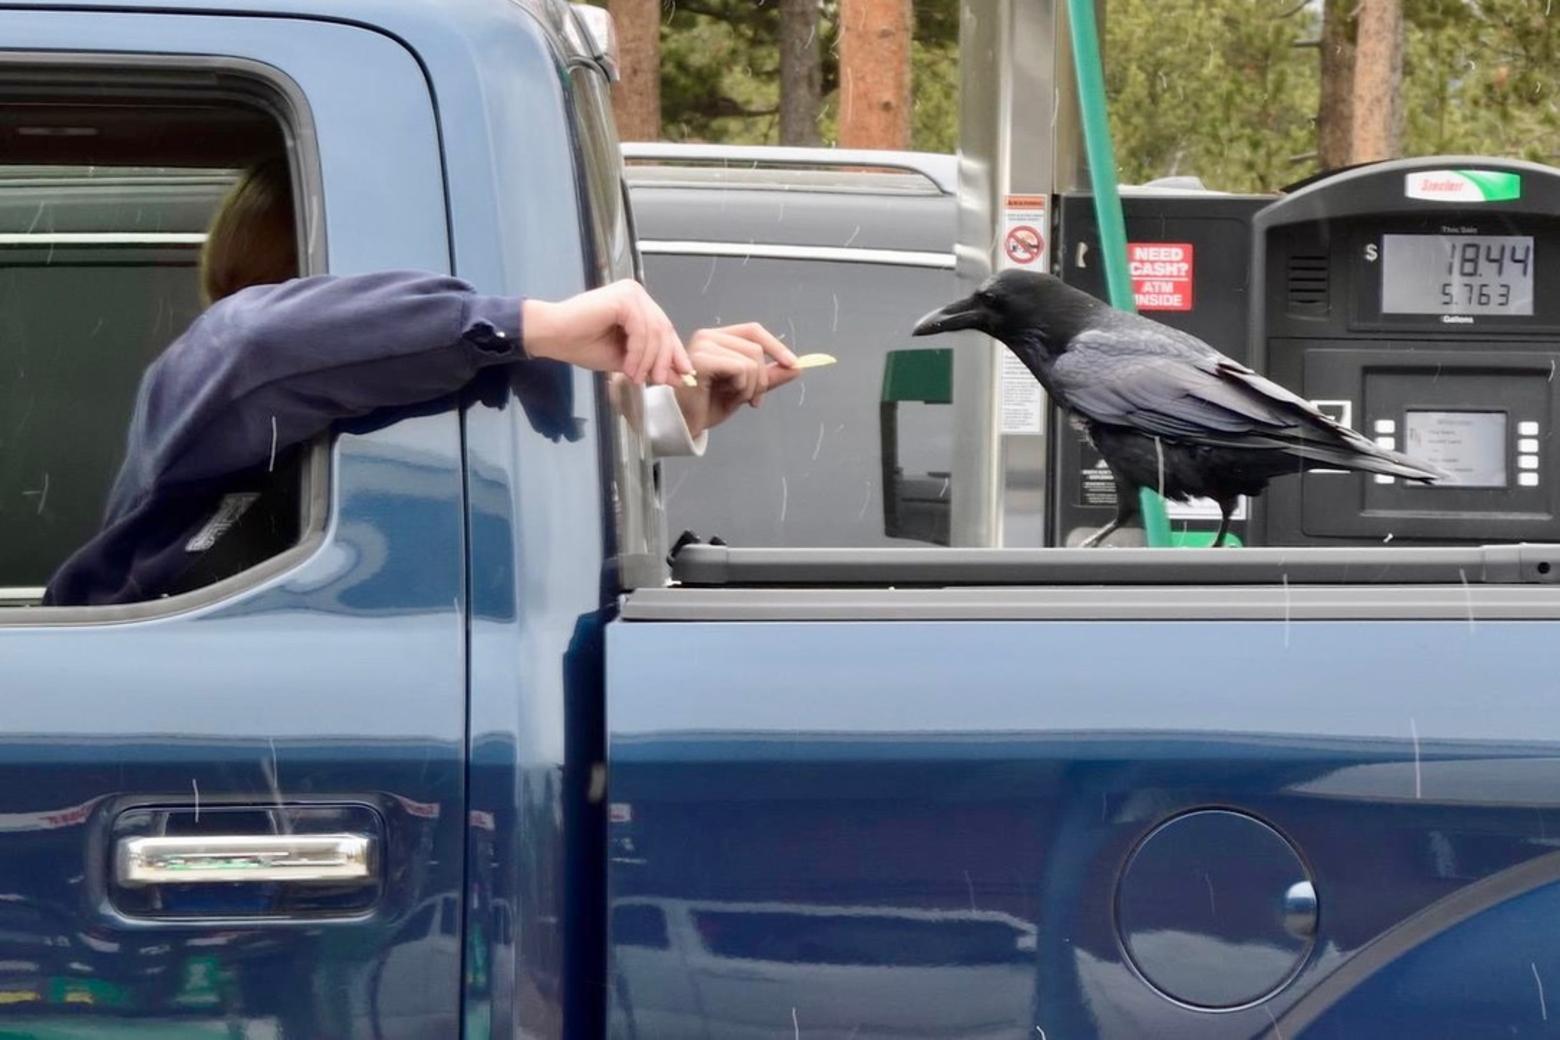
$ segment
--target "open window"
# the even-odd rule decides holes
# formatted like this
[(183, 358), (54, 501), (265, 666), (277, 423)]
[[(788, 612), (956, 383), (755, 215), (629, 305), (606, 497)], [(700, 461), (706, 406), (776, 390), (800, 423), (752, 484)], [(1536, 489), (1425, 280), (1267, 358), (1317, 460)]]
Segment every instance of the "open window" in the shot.
[[(125, 436), (143, 371), (203, 309), (199, 265), (207, 228), (241, 171), (268, 158), (298, 155), (283, 100), (249, 78), (205, 72), (186, 85), (165, 67), (142, 74), (132, 70), (0, 67), (0, 603), (34, 605), (57, 567), (98, 532), (125, 446)], [(312, 451), (279, 454), (273, 469), (253, 480), (254, 505), (208, 547), (191, 549), (188, 569), (170, 594), (187, 591), (233, 576), (296, 545), (311, 518), (305, 516), (304, 460)], [(300, 171), (293, 169), (294, 197), (299, 199)], [(298, 250), (301, 265), (311, 264), (307, 249)]]

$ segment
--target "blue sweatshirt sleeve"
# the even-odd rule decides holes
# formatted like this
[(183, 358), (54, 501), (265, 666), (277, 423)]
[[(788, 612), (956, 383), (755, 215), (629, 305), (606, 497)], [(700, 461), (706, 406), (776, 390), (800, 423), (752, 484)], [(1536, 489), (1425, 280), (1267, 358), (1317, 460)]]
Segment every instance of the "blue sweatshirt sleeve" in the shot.
[(334, 423), (387, 407), (421, 403), (460, 390), (485, 366), (523, 359), (520, 298), (479, 295), (469, 284), (448, 276), (393, 271), (353, 276), (319, 276), (248, 288), (214, 304), (149, 368), (142, 382), (129, 435), (126, 464), (110, 497), (108, 520), (158, 491), (221, 477), (267, 463), (279, 450), (313, 437)]

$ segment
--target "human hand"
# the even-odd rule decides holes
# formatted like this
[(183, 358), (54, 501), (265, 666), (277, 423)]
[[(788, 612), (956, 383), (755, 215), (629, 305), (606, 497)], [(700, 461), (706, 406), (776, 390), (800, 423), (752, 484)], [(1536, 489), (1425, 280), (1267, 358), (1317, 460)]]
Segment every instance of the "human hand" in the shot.
[(676, 388), (677, 397), (691, 434), (696, 437), (704, 431), (725, 421), (743, 404), (759, 405), (766, 393), (795, 379), (802, 371), (796, 367), (796, 355), (757, 322), (700, 330), (689, 340), (688, 351), (697, 374), (698, 386)]
[(678, 384), (682, 375), (692, 373), (695, 369), (669, 318), (638, 282), (626, 279), (556, 302), (525, 299), (522, 309), (524, 347), (529, 356), (562, 361), (597, 371), (620, 373), (636, 383)]

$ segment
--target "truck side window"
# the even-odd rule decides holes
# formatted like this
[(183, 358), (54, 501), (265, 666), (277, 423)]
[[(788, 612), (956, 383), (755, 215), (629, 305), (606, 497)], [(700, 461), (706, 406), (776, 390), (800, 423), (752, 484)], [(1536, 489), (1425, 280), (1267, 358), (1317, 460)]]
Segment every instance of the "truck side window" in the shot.
[[(63, 90), (45, 96), (0, 84), (0, 380), (0, 604), (35, 604), (58, 565), (99, 531), (108, 494), (123, 457), (127, 428), (144, 369), (201, 313), (199, 259), (208, 223), (240, 171), (265, 156), (286, 153), (287, 136), (276, 115), (256, 104), (175, 93), (120, 105), (114, 97)], [(209, 555), (192, 550), (191, 568), (179, 591), (230, 576), (296, 543), (300, 532), (300, 471), (296, 452), (281, 458), (263, 491), (264, 532), (232, 539), (225, 533)]]

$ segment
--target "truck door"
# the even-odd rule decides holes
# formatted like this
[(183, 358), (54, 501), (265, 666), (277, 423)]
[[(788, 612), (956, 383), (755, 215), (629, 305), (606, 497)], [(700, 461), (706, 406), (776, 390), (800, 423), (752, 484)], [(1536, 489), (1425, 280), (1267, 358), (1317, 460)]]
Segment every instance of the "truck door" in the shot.
[[(0, 13), (0, 247), (0, 592), (0, 1006), (17, 1036), (216, 1035), (324, 1037), (456, 1035), (459, 1025), (465, 694), (462, 489), (458, 415), (448, 409), (352, 429), (303, 450), (277, 452), (253, 507), (272, 521), (239, 551), (210, 557), (192, 538), (190, 580), (173, 596), (117, 607), (39, 607), (40, 588), (63, 557), (93, 531), (115, 468), (141, 368), (197, 313), (197, 250), (212, 210), (240, 168), (272, 154), (291, 166), (304, 272), (406, 268), (448, 271), (450, 251), (438, 133), (428, 83), (414, 55), (389, 36), (342, 24), (286, 18), (11, 9)], [(208, 533), (219, 548), (244, 525)]]

